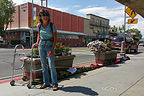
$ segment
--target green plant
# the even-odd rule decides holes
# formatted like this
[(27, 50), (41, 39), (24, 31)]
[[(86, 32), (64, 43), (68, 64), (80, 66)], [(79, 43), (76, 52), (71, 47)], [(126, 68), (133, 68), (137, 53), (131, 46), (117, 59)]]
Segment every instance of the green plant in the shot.
[(64, 51), (64, 47), (61, 43), (57, 43), (54, 51), (56, 56), (61, 56), (63, 51)]
[[(61, 44), (62, 43), (57, 43), (54, 51), (54, 55), (57, 56), (62, 56), (62, 55), (66, 56), (71, 55), (71, 48), (69, 47), (67, 47)], [(33, 51), (33, 55), (36, 55), (36, 58), (38, 54), (39, 56), (39, 53), (38, 48), (34, 48)]]
[(21, 40), (11, 40), (11, 44), (14, 45), (20, 44), (21, 42)]
[(66, 55), (64, 56), (71, 55), (71, 48), (69, 47), (67, 47), (61, 44), (62, 43), (57, 43), (54, 51), (55, 52), (55, 56), (59, 56)]
[(39, 53), (38, 48), (34, 48), (33, 51), (33, 55), (39, 55)]

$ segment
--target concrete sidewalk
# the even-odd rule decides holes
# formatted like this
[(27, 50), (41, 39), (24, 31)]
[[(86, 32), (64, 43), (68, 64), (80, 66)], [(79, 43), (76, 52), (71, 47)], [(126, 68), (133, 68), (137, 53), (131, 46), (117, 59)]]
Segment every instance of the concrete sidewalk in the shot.
[(60, 87), (58, 91), (52, 91), (51, 88), (42, 89), (38, 89), (39, 85), (35, 86), (31, 89), (28, 89), (27, 86), (23, 86), (20, 84), (19, 83), (15, 85), (17, 86), (12, 86), (8, 83), (10, 82), (6, 83), (0, 84), (0, 96), (144, 96), (144, 66), (143, 62), (144, 62), (143, 56), (144, 58), (144, 53), (142, 54), (137, 55), (133, 56), (130, 56), (131, 60), (126, 61), (125, 63), (114, 65), (103, 67), (87, 72), (82, 73), (66, 79), (59, 82), (59, 87)]

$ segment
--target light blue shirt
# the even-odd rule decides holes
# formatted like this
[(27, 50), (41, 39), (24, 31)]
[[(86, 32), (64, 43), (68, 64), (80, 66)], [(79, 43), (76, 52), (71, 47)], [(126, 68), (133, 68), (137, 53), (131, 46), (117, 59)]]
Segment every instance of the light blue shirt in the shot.
[[(40, 44), (41, 45), (52, 46), (53, 45), (53, 41), (48, 40), (51, 38), (52, 39), (53, 38), (53, 34), (51, 28), (50, 23), (44, 28), (41, 24), (40, 29), (40, 39), (41, 37), (39, 45)], [(54, 23), (53, 26), (53, 32), (57, 32), (55, 25)], [(39, 24), (37, 26), (38, 30), (39, 30), (38, 26)]]

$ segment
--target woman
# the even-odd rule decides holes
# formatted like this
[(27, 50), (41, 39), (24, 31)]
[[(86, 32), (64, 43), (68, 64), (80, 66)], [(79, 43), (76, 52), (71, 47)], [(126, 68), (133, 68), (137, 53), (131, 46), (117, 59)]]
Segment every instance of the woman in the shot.
[(39, 31), (38, 33), (37, 42), (32, 45), (32, 47), (39, 45), (39, 50), (41, 62), (43, 71), (42, 70), (43, 74), (43, 83), (40, 88), (41, 89), (45, 88), (49, 86), (50, 86), (49, 74), (48, 72), (47, 65), (47, 61), (46, 57), (48, 56), (49, 67), (51, 75), (52, 87), (52, 88), (55, 92), (58, 88), (57, 77), (57, 75), (54, 62), (54, 49), (56, 44), (57, 38), (57, 33), (55, 25), (50, 22), (50, 16), (48, 11), (44, 9), (41, 9), (39, 13), (39, 18), (40, 24), (38, 26)]

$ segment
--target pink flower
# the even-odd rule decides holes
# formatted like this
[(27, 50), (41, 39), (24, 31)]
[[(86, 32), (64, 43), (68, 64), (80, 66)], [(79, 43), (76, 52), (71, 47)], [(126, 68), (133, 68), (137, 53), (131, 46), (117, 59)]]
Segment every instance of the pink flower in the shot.
[(62, 48), (62, 45), (58, 46), (61, 48)]
[(106, 47), (105, 47), (106, 50), (110, 48)]

